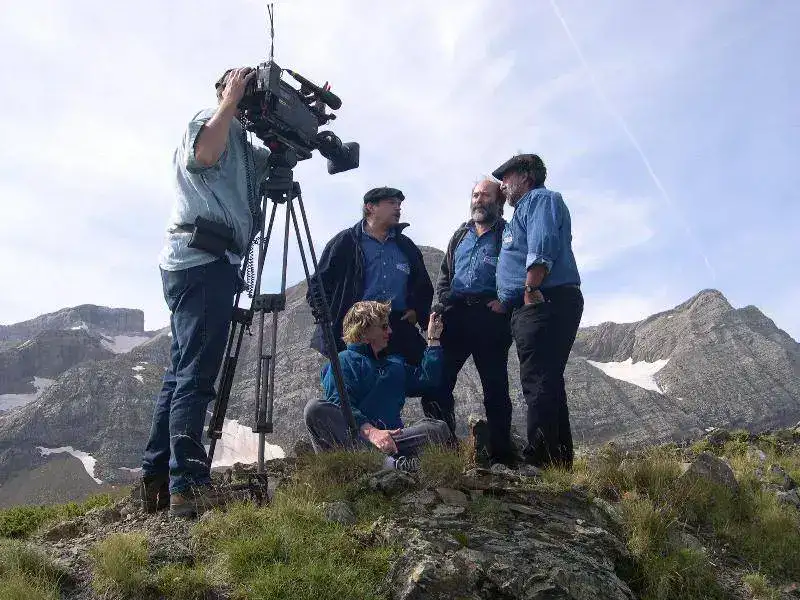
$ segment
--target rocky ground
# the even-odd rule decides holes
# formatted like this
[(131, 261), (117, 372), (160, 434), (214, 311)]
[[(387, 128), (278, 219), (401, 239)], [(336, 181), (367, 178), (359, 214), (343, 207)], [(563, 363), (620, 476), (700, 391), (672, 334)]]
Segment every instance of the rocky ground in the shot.
[[(365, 526), (353, 502), (339, 500), (320, 504), (326, 519), (346, 527), (365, 546), (387, 545), (397, 550), (387, 576), (386, 594), (394, 600), (461, 598), (476, 599), (632, 599), (640, 597), (631, 588), (631, 576), (636, 564), (620, 503), (612, 491), (605, 495), (578, 483), (570, 474), (540, 471), (530, 466), (512, 470), (500, 464), (486, 469), (472, 463), (454, 478), (389, 471), (368, 472), (353, 484), (365, 494), (378, 492), (390, 500), (392, 509)], [(170, 518), (166, 512), (145, 515), (126, 497), (113, 504), (93, 509), (82, 516), (46, 527), (29, 540), (44, 550), (69, 573), (70, 584), (61, 592), (68, 600), (94, 600), (100, 597), (92, 587), (93, 571), (92, 548), (100, 541), (118, 533), (137, 533), (146, 535), (151, 570), (170, 564), (192, 565), (208, 558), (193, 531), (198, 521)], [(675, 522), (668, 535), (680, 546), (703, 553), (724, 596), (728, 598), (799, 598), (798, 584), (786, 581), (769, 596), (756, 596), (741, 580), (752, 568), (706, 532)], [(735, 492), (739, 485), (728, 460), (707, 451), (722, 448), (734, 438), (727, 432), (717, 430), (684, 452), (692, 461), (683, 463), (679, 481), (708, 481)], [(243, 483), (251, 480), (252, 467), (239, 465), (221, 474), (220, 484), (243, 488), (253, 501), (268, 498), (294, 481), (298, 458), (268, 461), (268, 489)], [(755, 445), (748, 447), (745, 456), (771, 494), (795, 510), (800, 510), (798, 487), (792, 476)], [(619, 464), (619, 472), (636, 469), (636, 456), (632, 453)], [(229, 598), (232, 593), (223, 586), (201, 597)], [(788, 444), (798, 445), (800, 429), (788, 433)], [(591, 473), (594, 456), (581, 459)], [(215, 518), (216, 510), (201, 516), (199, 522)], [(800, 536), (800, 530), (785, 534)]]

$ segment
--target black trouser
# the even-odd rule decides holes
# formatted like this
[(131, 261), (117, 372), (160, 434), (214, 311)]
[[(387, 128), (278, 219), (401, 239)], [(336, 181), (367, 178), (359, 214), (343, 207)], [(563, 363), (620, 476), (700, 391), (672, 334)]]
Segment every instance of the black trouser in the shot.
[[(402, 356), (407, 363), (416, 366), (421, 364), (424, 351), (427, 347), (427, 343), (417, 326), (401, 319), (403, 312), (399, 311), (391, 311), (389, 318), (390, 327), (392, 331), (387, 348), (384, 352), (388, 355), (395, 354)], [(425, 416), (433, 419), (446, 420), (439, 407), (439, 398), (437, 389), (422, 395), (421, 404)]]
[(570, 467), (573, 459), (573, 445), (565, 387), (564, 374), (569, 354), (575, 339), (582, 314), (584, 301), (580, 288), (573, 286), (561, 286), (541, 290), (547, 302), (522, 306), (514, 311), (511, 320), (511, 327), (519, 358), (521, 387), (527, 406), (527, 432), (528, 444), (524, 452), (527, 460), (537, 465), (558, 464)]
[(444, 330), (442, 336), (442, 344), (444, 351), (444, 372), (439, 405), (442, 415), (438, 417), (447, 423), (455, 434), (454, 397), (453, 393), (459, 373), (468, 358), (472, 355), (482, 386), (483, 400), (489, 432), (489, 445), (492, 458), (500, 460), (508, 459), (513, 453), (510, 435), (512, 408), (509, 392), (507, 364), (511, 335), (508, 315), (495, 313), (486, 306), (488, 300), (471, 305), (455, 304), (444, 313)]

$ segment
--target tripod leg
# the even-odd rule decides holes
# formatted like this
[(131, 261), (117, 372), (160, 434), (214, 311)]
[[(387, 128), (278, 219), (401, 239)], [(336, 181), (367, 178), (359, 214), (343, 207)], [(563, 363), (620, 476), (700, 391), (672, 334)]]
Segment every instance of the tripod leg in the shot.
[(308, 246), (314, 270), (314, 277), (310, 274), (297, 218), (292, 201), (288, 203), (292, 216), (300, 254), (306, 278), (307, 284), (312, 291), (312, 298), (316, 297), (319, 304), (318, 311), (322, 316), (320, 320), (323, 333), (325, 350), (330, 362), (341, 404), (341, 409), (345, 417), (353, 443), (358, 439), (358, 429), (353, 415), (343, 377), (335, 339), (331, 323), (330, 310), (328, 306), (323, 285), (319, 279), (319, 271), (310, 230), (301, 195), (299, 188), (299, 184), (295, 183), (298, 203), (303, 221)]

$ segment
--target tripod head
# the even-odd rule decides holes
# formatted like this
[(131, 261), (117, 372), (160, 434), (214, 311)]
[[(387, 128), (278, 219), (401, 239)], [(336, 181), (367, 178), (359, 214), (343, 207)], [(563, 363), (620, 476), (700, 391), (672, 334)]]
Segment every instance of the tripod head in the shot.
[(293, 147), (278, 141), (272, 141), (266, 146), (271, 150), (267, 163), (267, 176), (262, 185), (262, 194), (277, 204), (282, 204), (298, 196), (300, 191), (299, 184), (294, 181), (293, 169), (299, 159)]

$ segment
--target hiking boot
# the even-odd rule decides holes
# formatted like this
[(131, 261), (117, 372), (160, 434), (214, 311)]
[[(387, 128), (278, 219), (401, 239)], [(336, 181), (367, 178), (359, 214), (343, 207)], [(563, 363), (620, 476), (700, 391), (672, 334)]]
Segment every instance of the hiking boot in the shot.
[(171, 517), (182, 517), (189, 518), (200, 515), (209, 510), (222, 507), (237, 499), (231, 491), (208, 484), (206, 485), (193, 485), (174, 493), (170, 496), (169, 513)]
[(157, 474), (155, 475), (146, 475), (141, 478), (139, 484), (133, 488), (131, 495), (134, 504), (147, 513), (151, 513), (168, 508), (170, 501), (170, 496), (168, 487), (169, 479), (168, 474)]
[(400, 456), (395, 459), (394, 467), (395, 469), (409, 473), (415, 473), (420, 470), (421, 464), (420, 459), (415, 456)]

